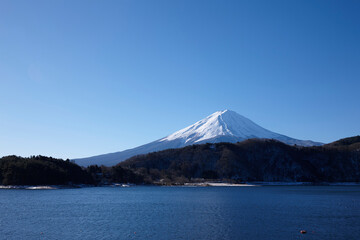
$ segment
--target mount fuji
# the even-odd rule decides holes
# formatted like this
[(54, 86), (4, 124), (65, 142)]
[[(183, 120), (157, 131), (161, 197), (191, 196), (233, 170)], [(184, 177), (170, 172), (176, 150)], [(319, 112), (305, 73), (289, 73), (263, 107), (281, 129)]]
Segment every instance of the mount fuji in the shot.
[(270, 131), (258, 125), (247, 118), (230, 110), (226, 110), (222, 111), (218, 111), (192, 125), (178, 131), (161, 139), (155, 141), (135, 148), (113, 153), (106, 154), (85, 158), (73, 159), (76, 163), (82, 166), (87, 166), (96, 164), (99, 165), (112, 166), (133, 156), (173, 148), (179, 148), (195, 144), (229, 142), (233, 143), (252, 138), (275, 139), (290, 145), (311, 146), (315, 146), (322, 145), (322, 143), (315, 142), (308, 140), (300, 140), (296, 139)]

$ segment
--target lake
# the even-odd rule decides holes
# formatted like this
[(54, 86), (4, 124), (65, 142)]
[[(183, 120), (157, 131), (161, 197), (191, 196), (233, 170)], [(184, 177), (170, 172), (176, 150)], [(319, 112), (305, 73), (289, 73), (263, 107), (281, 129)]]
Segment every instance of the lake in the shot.
[[(0, 190), (0, 239), (147, 239), (151, 240), (202, 239), (250, 239), (254, 240), (283, 239), (360, 239), (360, 186), (277, 186), (255, 187), (154, 187), (139, 186), (127, 188), (102, 187), (50, 190)], [(306, 230), (307, 234), (300, 234), (300, 230)]]

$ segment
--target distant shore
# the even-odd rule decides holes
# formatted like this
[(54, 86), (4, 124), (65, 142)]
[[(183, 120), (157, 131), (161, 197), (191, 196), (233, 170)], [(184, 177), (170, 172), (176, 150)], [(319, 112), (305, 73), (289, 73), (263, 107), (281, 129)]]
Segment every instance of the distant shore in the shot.
[(93, 185), (0, 185), (0, 190), (3, 189), (14, 189), (33, 190), (50, 190), (63, 189), (80, 188), (89, 187), (93, 187)]
[(118, 183), (99, 185), (88, 185), (84, 184), (80, 185), (0, 185), (0, 189), (12, 189), (35, 190), (49, 190), (64, 189), (75, 188), (98, 187), (124, 187), (147, 186), (170, 186), (177, 187), (175, 186), (184, 187), (254, 187), (277, 186), (360, 186), (360, 182), (349, 182), (327, 183), (323, 183), (301, 182), (260, 182), (238, 183), (214, 182), (189, 182), (182, 185), (162, 185), (156, 184), (144, 185), (140, 184), (138, 185), (132, 184)]
[(255, 185), (247, 183), (243, 183), (237, 184), (238, 183), (233, 183), (209, 182), (204, 182), (200, 183), (186, 183), (182, 186), (199, 187), (251, 187), (258, 186), (260, 185)]
[(15, 185), (0, 185), (0, 189), (19, 189), (36, 190), (46, 190), (59, 189), (59, 187), (53, 186), (31, 186)]
[(185, 183), (184, 186), (189, 186), (210, 187), (250, 187), (271, 186), (360, 186), (360, 182), (348, 182), (328, 183), (324, 182), (324, 183), (302, 182), (257, 182), (239, 183), (235, 183), (215, 182), (203, 182), (199, 183)]

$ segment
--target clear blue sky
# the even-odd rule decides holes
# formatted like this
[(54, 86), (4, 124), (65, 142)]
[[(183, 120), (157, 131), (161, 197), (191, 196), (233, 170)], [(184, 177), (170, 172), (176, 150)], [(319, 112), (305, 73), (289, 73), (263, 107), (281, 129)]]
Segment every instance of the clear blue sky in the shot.
[(341, 138), (360, 134), (360, 1), (312, 1), (285, 0), (281, 1), (201, 0), (129, 0), (103, 1), (79, 0), (57, 1), (0, 0), (0, 156), (14, 154), (24, 156), (39, 154), (64, 158), (82, 157), (123, 150), (156, 140), (193, 123), (218, 110), (231, 109), (249, 118), (267, 129), (299, 139), (310, 139), (315, 141), (330, 142)]

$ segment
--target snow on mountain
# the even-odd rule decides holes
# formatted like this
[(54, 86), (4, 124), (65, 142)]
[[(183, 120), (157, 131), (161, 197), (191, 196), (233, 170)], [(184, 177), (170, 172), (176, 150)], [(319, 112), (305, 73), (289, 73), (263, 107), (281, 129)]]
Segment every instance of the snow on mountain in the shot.
[(235, 112), (228, 110), (223, 111), (219, 111), (196, 123), (188, 127), (178, 131), (160, 140), (161, 141), (171, 141), (177, 139), (183, 139), (186, 144), (192, 144), (200, 142), (221, 136), (228, 136), (246, 139), (255, 137), (262, 138), (272, 138), (277, 135), (257, 125), (253, 122), (246, 118), (240, 115)]
[(106, 154), (87, 158), (78, 159), (74, 159), (77, 164), (84, 166), (96, 164), (99, 165), (112, 166), (133, 156), (141, 154), (173, 148), (178, 148), (190, 145), (206, 143), (229, 142), (233, 143), (252, 138), (265, 138), (278, 140), (290, 145), (311, 146), (318, 145), (322, 145), (321, 143), (294, 139), (281, 134), (275, 133), (261, 127), (245, 117), (240, 115), (233, 111), (227, 110), (222, 111), (218, 111), (188, 127), (180, 130), (168, 136), (150, 143), (131, 149), (119, 152)]

